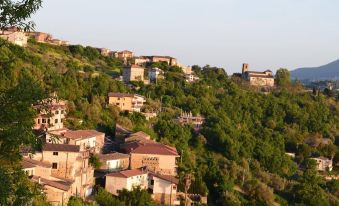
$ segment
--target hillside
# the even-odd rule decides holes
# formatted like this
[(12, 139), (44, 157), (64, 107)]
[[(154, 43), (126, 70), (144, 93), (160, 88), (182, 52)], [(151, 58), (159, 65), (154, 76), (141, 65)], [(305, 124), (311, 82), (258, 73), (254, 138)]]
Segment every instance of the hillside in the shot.
[[(339, 190), (335, 181), (325, 181), (323, 176), (319, 176), (310, 157), (324, 156), (329, 158), (334, 157), (334, 165), (339, 161), (338, 145), (334, 144), (312, 147), (304, 143), (307, 138), (318, 140), (326, 138), (338, 144), (339, 108), (338, 102), (321, 94), (317, 96), (310, 93), (294, 93), (286, 91), (265, 94), (244, 89), (230, 79), (224, 69), (206, 66), (202, 67), (194, 66), (193, 70), (201, 80), (195, 83), (187, 83), (181, 70), (161, 63), (154, 65), (165, 71), (165, 79), (154, 84), (146, 85), (139, 82), (133, 82), (134, 87), (130, 87), (113, 78), (121, 74), (122, 64), (118, 59), (101, 56), (94, 48), (78, 46), (62, 47), (42, 44), (31, 41), (26, 49), (12, 45), (0, 46), (0, 91), (8, 91), (24, 81), (38, 82), (37, 86), (47, 93), (56, 92), (59, 97), (68, 101), (69, 110), (66, 125), (72, 129), (85, 129), (94, 128), (104, 132), (114, 140), (115, 123), (118, 123), (134, 131), (144, 131), (157, 141), (176, 147), (182, 157), (178, 163), (179, 190), (183, 191), (184, 174), (191, 173), (194, 177), (189, 192), (208, 196), (209, 205), (277, 205), (337, 205)], [(109, 92), (125, 92), (136, 93), (147, 97), (147, 104), (144, 110), (157, 111), (159, 116), (148, 122), (141, 113), (130, 113), (120, 112), (115, 106), (107, 106), (106, 97)], [(206, 118), (203, 128), (198, 134), (190, 125), (183, 126), (174, 121), (181, 111), (191, 112), (195, 115), (200, 114)], [(286, 152), (296, 153), (295, 160), (288, 156)]]
[(326, 65), (321, 66), (317, 67), (301, 68), (291, 71), (291, 76), (293, 79), (297, 79), (303, 81), (312, 81), (331, 80), (339, 80), (339, 59)]

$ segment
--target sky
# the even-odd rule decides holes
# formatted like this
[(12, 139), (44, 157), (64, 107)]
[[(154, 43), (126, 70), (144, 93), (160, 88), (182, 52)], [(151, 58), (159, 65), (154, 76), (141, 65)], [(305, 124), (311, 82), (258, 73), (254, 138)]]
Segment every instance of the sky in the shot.
[(296, 69), (300, 67), (319, 66), (335, 60), (339, 58), (339, 0), (333, 0), (94, 0), (43, 0), (43, 6), (32, 18), (35, 22), (37, 31), (50, 33), (56, 38), (67, 40), (72, 44), (79, 44), (91, 46), (108, 48), (112, 50), (132, 50), (137, 55), (169, 55), (177, 58), (180, 63), (187, 65), (210, 65), (224, 68), (229, 73), (240, 72), (242, 63), (249, 63), (252, 70), (263, 70), (270, 69), (274, 71), (280, 68)]

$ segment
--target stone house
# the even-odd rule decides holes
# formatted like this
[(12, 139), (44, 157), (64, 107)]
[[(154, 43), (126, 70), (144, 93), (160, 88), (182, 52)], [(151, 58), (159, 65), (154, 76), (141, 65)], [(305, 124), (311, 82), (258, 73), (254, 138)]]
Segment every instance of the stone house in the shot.
[(133, 81), (142, 81), (142, 83), (145, 79), (144, 78), (144, 74), (145, 68), (135, 65), (130, 65), (132, 66), (127, 66), (123, 68), (123, 81), (126, 83)]
[(316, 161), (317, 165), (317, 170), (320, 171), (332, 171), (333, 169), (333, 162), (332, 160), (325, 157), (320, 157), (316, 158), (310, 158)]
[(242, 78), (248, 81), (250, 81), (249, 82), (251, 86), (266, 87), (274, 87), (274, 77), (272, 71), (268, 70), (264, 71), (265, 72), (249, 71), (249, 65), (247, 64), (243, 64), (242, 71)]
[(134, 53), (131, 51), (126, 50), (117, 52), (116, 51), (110, 52), (110, 55), (114, 57), (124, 61), (125, 62), (127, 62), (127, 60), (132, 59), (134, 57)]
[(38, 42), (42, 43), (46, 43), (52, 40), (53, 38), (53, 36), (47, 33), (41, 32), (29, 32), (28, 35), (32, 38), (33, 38)]
[(97, 131), (95, 130), (78, 130), (74, 131), (66, 129), (61, 129), (63, 130), (56, 130), (48, 132), (46, 136), (46, 142), (49, 143), (67, 144), (72, 145), (76, 145), (80, 146), (80, 151), (84, 151), (88, 150), (92, 153), (101, 153), (104, 146), (105, 138), (105, 134)]
[(201, 129), (204, 122), (205, 122), (205, 118), (200, 115), (194, 116), (193, 115), (191, 112), (188, 113), (184, 112), (183, 111), (177, 119), (178, 123), (183, 125), (188, 124), (193, 126), (195, 128), (193, 129), (199, 130)]
[(42, 157), (41, 161), (48, 163), (52, 165), (51, 174), (52, 176), (73, 181), (74, 185), (72, 193), (76, 194), (80, 197), (85, 198), (89, 196), (92, 192), (92, 188), (94, 184), (94, 170), (89, 164), (89, 159), (90, 155), (89, 151), (80, 151), (80, 146), (76, 145), (58, 144), (44, 144), (42, 151)]
[(177, 175), (177, 158), (180, 157), (177, 152), (176, 148), (172, 147), (162, 144), (153, 142), (147, 143), (139, 143), (135, 144), (135, 147), (130, 150), (130, 168), (133, 169), (143, 168), (145, 167), (150, 171), (164, 175), (170, 175), (174, 176)]
[(125, 189), (129, 191), (133, 190), (133, 188), (138, 187), (142, 189), (147, 189), (148, 185), (148, 175), (146, 171), (137, 169), (133, 169), (131, 170), (127, 170), (108, 174), (106, 177), (105, 189), (114, 195), (118, 195), (118, 191), (121, 190)]
[(145, 97), (136, 94), (116, 93), (109, 93), (108, 96), (108, 104), (118, 106), (121, 111), (136, 112), (141, 112), (141, 109), (146, 101)]
[(151, 60), (149, 61), (153, 63), (158, 62), (165, 62), (170, 66), (176, 66), (178, 64), (177, 59), (169, 56), (147, 56), (145, 57)]
[(0, 38), (1, 38), (19, 46), (26, 47), (27, 45), (28, 38), (25, 33), (20, 31), (15, 28), (8, 28), (8, 29), (0, 31)]

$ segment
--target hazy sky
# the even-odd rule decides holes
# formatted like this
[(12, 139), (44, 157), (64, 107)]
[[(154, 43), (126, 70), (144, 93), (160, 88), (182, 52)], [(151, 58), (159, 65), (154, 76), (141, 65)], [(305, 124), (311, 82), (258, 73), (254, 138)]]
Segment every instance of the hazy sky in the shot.
[(43, 0), (43, 6), (33, 18), (37, 25), (37, 30), (52, 33), (54, 37), (70, 41), (73, 44), (79, 44), (110, 48), (112, 50), (130, 49), (138, 55), (170, 55), (176, 57), (184, 64), (190, 65), (194, 64), (203, 65), (209, 64), (225, 68), (228, 73), (240, 72), (242, 63), (248, 62), (253, 70), (269, 69), (274, 70), (281, 67), (292, 69), (308, 66), (319, 66), (339, 58), (339, 0), (334, 0), (94, 0)]

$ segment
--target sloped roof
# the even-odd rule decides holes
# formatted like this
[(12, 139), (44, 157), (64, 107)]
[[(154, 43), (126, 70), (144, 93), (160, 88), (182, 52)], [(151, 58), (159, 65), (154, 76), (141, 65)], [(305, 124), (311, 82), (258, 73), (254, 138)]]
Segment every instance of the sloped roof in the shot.
[(178, 154), (176, 148), (166, 145), (158, 143), (144, 143), (146, 144), (141, 144), (133, 150), (130, 152), (133, 154), (150, 154), (167, 155), (178, 156)]
[(51, 168), (52, 166), (51, 164), (35, 160), (27, 158), (24, 158), (21, 163), (23, 168), (25, 169), (29, 168), (33, 168), (37, 166), (48, 168)]
[(70, 130), (63, 134), (64, 137), (76, 140), (79, 139), (85, 139), (97, 136), (104, 134), (104, 133), (99, 132), (95, 130), (80, 130), (72, 131)]
[(124, 178), (128, 178), (134, 176), (140, 175), (147, 174), (147, 172), (139, 169), (135, 169), (133, 170), (126, 170), (118, 172), (108, 174), (107, 176), (114, 177)]
[(69, 152), (79, 152), (80, 150), (80, 146), (78, 145), (59, 144), (46, 144), (44, 145), (42, 150), (45, 151), (52, 151)]
[(104, 154), (99, 154), (98, 156), (100, 160), (104, 161), (111, 160), (115, 160), (120, 159), (129, 158), (129, 156), (130, 155), (121, 153), (115, 152), (114, 153)]
[(149, 172), (149, 174), (152, 178), (152, 176), (166, 181), (177, 185), (179, 182), (180, 181), (176, 178), (172, 176), (168, 175), (162, 175), (157, 173), (151, 172)]
[(46, 185), (65, 191), (69, 191), (67, 190), (71, 189), (71, 185), (74, 183), (70, 181), (60, 180), (61, 181), (55, 180), (47, 180), (49, 179), (42, 178), (38, 176), (34, 176), (30, 179), (33, 181), (39, 183), (39, 180), (41, 185)]

